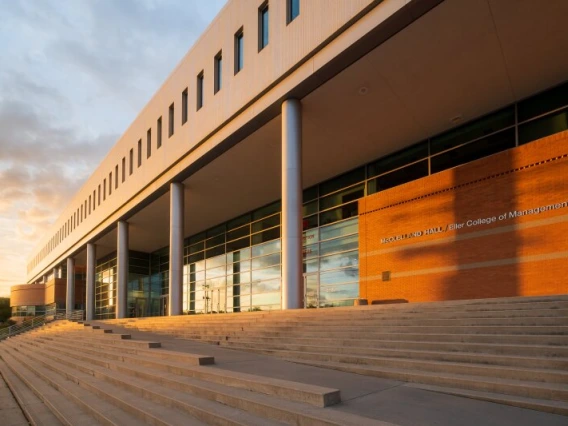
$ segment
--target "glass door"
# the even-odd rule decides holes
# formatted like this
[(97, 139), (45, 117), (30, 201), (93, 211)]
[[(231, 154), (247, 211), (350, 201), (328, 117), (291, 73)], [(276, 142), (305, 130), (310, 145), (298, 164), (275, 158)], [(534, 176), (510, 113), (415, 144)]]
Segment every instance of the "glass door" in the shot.
[(168, 314), (168, 299), (169, 295), (163, 295), (161, 296), (160, 297), (160, 316), (167, 316)]
[(319, 272), (313, 273), (304, 273), (304, 308), (319, 308), (320, 305), (319, 300), (320, 295), (319, 276)]

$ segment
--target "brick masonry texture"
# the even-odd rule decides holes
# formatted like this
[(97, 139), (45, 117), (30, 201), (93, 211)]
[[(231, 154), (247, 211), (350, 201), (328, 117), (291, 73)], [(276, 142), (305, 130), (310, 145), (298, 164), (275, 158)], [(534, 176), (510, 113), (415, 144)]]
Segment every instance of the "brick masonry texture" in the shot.
[[(568, 171), (568, 130), (555, 135), (387, 190), (369, 196), (359, 201), (360, 263), (360, 297), (370, 300), (404, 299), (410, 302), (562, 294), (568, 292), (568, 205)], [(549, 210), (511, 218), (510, 212), (521, 211), (553, 205)], [(390, 280), (382, 280), (385, 271), (390, 271)], [(451, 229), (451, 224), (464, 224), (460, 229)], [(382, 238), (395, 237), (393, 242), (382, 242)], [(480, 224), (467, 223), (481, 219)], [(427, 234), (427, 230), (437, 231)]]

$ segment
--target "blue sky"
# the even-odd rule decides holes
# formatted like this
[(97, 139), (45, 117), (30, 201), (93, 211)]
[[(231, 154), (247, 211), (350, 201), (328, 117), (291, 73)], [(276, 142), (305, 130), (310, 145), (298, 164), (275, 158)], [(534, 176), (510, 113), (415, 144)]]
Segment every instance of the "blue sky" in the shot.
[(11, 285), (25, 282), (26, 261), (33, 247), (48, 225), (56, 219), (71, 197), (80, 187), (226, 2), (220, 0), (0, 0), (0, 296), (7, 296)]

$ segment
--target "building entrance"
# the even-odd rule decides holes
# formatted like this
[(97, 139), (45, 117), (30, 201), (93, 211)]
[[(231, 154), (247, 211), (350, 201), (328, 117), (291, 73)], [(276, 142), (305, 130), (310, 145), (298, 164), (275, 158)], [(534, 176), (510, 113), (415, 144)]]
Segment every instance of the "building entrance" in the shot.
[(167, 316), (168, 314), (168, 301), (169, 295), (168, 294), (160, 296), (159, 303), (160, 308), (159, 315), (162, 316)]
[(319, 308), (320, 306), (319, 300), (320, 298), (319, 271), (315, 273), (307, 273), (303, 274), (304, 282), (304, 308)]

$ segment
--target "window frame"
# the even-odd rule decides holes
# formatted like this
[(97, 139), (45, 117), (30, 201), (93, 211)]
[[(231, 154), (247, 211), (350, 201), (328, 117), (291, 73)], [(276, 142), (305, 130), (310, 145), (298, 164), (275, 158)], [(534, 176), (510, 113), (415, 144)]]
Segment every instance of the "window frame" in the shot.
[[(258, 52), (264, 49), (269, 43), (269, 27), (270, 29), (269, 20), (269, 2), (265, 0), (260, 6), (258, 10)], [(266, 28), (266, 43), (264, 43), (264, 31)], [(266, 26), (263, 18), (266, 13), (267, 17)]]
[(222, 88), (222, 81), (223, 57), (222, 50), (215, 55), (214, 60), (214, 94), (217, 94)]
[(244, 27), (242, 27), (234, 34), (234, 75), (238, 74), (244, 67)]

